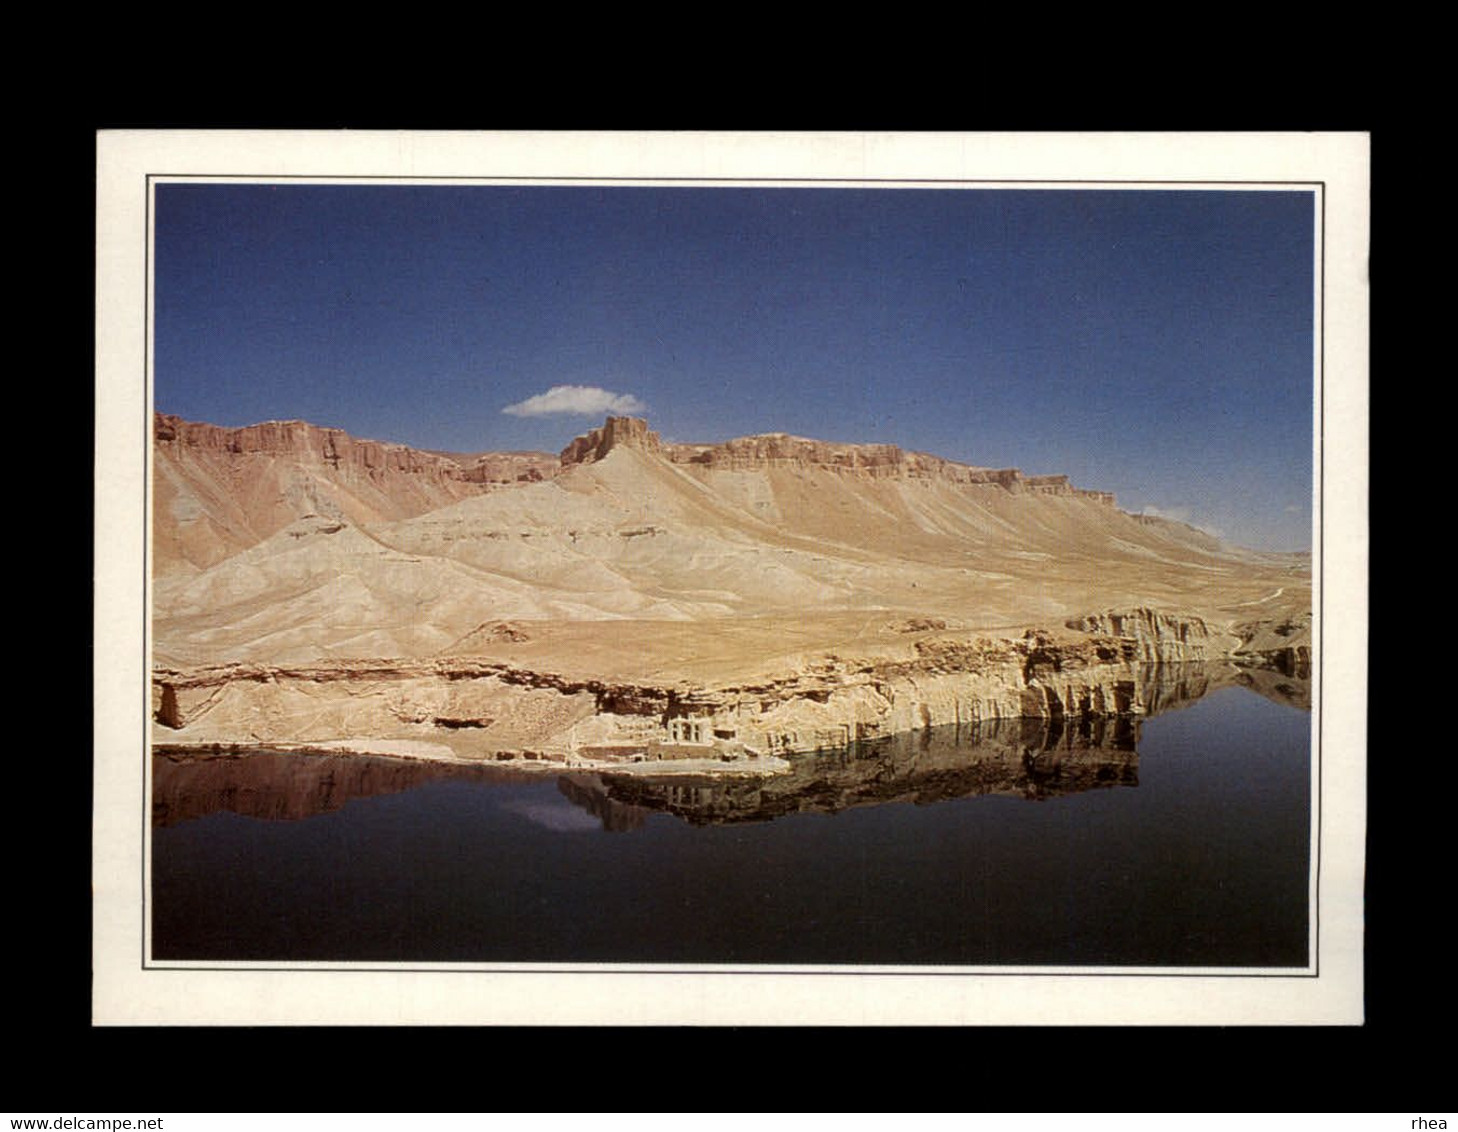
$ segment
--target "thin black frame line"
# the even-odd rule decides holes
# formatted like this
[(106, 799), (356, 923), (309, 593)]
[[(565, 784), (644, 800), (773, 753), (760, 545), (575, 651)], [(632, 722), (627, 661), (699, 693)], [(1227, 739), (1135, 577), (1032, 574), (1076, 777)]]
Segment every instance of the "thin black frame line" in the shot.
[(153, 659), (150, 640), (151, 542), (152, 455), (155, 445), (151, 420), (151, 406), (154, 390), (151, 350), (152, 304), (152, 202), (154, 194), (153, 177), (147, 175), (143, 197), (144, 267), (143, 282), (143, 435), (147, 440), (143, 461), (142, 585), (141, 632), (143, 674), (146, 684), (140, 691), (144, 705), (142, 724), (142, 848), (139, 878), (142, 896), (140, 907), (139, 939), (142, 967), (146, 969), (148, 957), (149, 879), (150, 843), (151, 775), (151, 741), (150, 684)]
[(1070, 178), (1017, 178), (763, 177), (614, 176), (547, 175), (426, 175), (408, 176), (373, 174), (184, 174), (148, 173), (146, 178), (170, 182), (233, 183), (265, 184), (286, 181), (319, 182), (339, 181), (362, 184), (418, 185), (424, 188), (439, 182), (464, 182), (488, 187), (497, 183), (523, 183), (549, 187), (554, 183), (621, 183), (651, 186), (660, 184), (741, 185), (900, 185), (910, 187), (921, 185), (1047, 185), (1100, 186), (1152, 185), (1233, 187), (1312, 188), (1326, 184), (1322, 181), (1171, 179), (1090, 180)]
[(1320, 580), (1317, 621), (1321, 643), (1317, 658), (1317, 701), (1321, 709), (1316, 712), (1315, 733), (1316, 790), (1313, 800), (1316, 824), (1314, 873), (1315, 877), (1315, 909), (1313, 917), (1314, 969), (1319, 978), (1321, 962), (1320, 934), (1322, 831), (1324, 812), (1324, 767), (1323, 763), (1325, 690), (1324, 667), (1326, 636), (1325, 606), (1326, 582), (1324, 553), (1327, 528), (1325, 520), (1325, 449), (1326, 263), (1327, 238), (1326, 221), (1326, 182), (1322, 181), (1319, 195), (1320, 217), (1320, 301), (1318, 305), (1319, 326), (1317, 359), (1318, 421), (1318, 473), (1315, 493), (1321, 519), (1317, 544), (1318, 573)]
[[(1128, 181), (860, 178), (651, 178), (648, 179), (708, 185), (784, 183), (803, 184), (858, 184), (870, 181), (880, 184), (911, 186), (922, 184), (1067, 184), (1074, 185), (1197, 184), (1227, 186), (1267, 185), (1314, 189), (1320, 205), (1321, 239), (1318, 357), (1319, 424), (1317, 428), (1320, 472), (1316, 493), (1324, 520), (1319, 529), (1318, 554), (1323, 582), (1319, 607), (1324, 631), (1325, 590), (1324, 557), (1326, 526), (1324, 521), (1326, 265), (1326, 181)], [(1317, 711), (1314, 755), (1317, 770), (1315, 892), (1312, 910), (1315, 958), (1312, 968), (1296, 973), (1247, 973), (1234, 968), (1202, 973), (1143, 969), (1129, 972), (963, 971), (899, 970), (873, 973), (856, 969), (803, 971), (757, 970), (750, 972), (709, 969), (676, 970), (671, 973), (701, 975), (838, 975), (876, 977), (887, 975), (974, 977), (982, 976), (1080, 978), (1121, 977), (1172, 978), (1320, 978), (1320, 868), (1322, 833), (1321, 811), (1323, 716)], [(664, 974), (662, 967), (640, 970), (586, 971), (577, 966), (548, 971), (466, 967), (428, 968), (399, 965), (387, 967), (173, 967), (148, 962), (146, 928), (150, 893), (147, 887), (146, 864), (150, 843), (149, 798), (144, 787), (141, 874), (141, 970), (334, 972), (560, 974)], [(148, 396), (144, 397), (144, 436), (150, 437), (150, 331), (152, 323), (151, 261), (154, 182), (259, 183), (282, 180), (343, 180), (366, 184), (372, 179), (338, 175), (316, 178), (299, 175), (258, 176), (149, 173), (145, 175), (144, 212), (144, 283), (143, 374)], [(151, 581), (147, 558), (152, 467), (149, 459), (144, 461), (143, 540), (143, 668), (150, 673), (147, 607)], [(150, 716), (143, 712), (143, 787), (150, 778)], [(477, 177), (455, 176), (420, 178), (376, 178), (403, 185), (442, 181), (482, 181)], [(624, 181), (643, 183), (645, 178), (611, 177), (550, 178), (593, 183)], [(1324, 690), (1324, 646), (1317, 659), (1318, 694)], [(542, 182), (543, 178), (509, 177), (490, 180)]]
[(1040, 978), (1163, 978), (1318, 979), (1314, 970), (1298, 968), (1289, 973), (1267, 969), (1248, 972), (1230, 968), (1190, 971), (1137, 969), (1128, 971), (1102, 970), (999, 970), (976, 968), (963, 970), (894, 968), (866, 970), (857, 967), (800, 969), (766, 968), (725, 970), (721, 967), (699, 968), (662, 965), (657, 967), (596, 969), (578, 965), (524, 970), (510, 967), (453, 965), (434, 967), (418, 967), (323, 964), (315, 966), (229, 966), (225, 961), (214, 965), (203, 961), (176, 961), (162, 964), (154, 963), (145, 970), (210, 973), (219, 972), (242, 974), (401, 973), (434, 975), (471, 974), (608, 976), (613, 975), (709, 975), (758, 978), (767, 976), (802, 977), (950, 977), (961, 978), (998, 977)]

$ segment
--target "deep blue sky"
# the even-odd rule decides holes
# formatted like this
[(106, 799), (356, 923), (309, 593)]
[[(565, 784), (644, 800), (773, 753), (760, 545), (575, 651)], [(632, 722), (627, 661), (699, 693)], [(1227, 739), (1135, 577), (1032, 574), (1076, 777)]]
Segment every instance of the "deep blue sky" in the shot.
[(1301, 550), (1310, 547), (1314, 204), (1311, 191), (978, 190), (159, 184), (156, 193), (155, 403), (159, 410), (227, 426), (296, 417), (364, 436), (453, 451), (561, 447), (602, 416), (509, 416), (502, 409), (564, 383), (635, 396), (665, 439), (696, 442), (776, 430), (833, 440), (890, 442), (972, 463), (1069, 474), (1078, 485), (1117, 492), (1122, 507), (1174, 514), (1249, 546)]

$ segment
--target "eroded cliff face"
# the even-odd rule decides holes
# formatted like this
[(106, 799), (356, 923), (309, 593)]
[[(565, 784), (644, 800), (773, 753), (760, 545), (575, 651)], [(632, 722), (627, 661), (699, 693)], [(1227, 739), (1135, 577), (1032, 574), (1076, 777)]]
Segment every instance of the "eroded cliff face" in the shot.
[(1135, 642), (1139, 658), (1147, 663), (1180, 663), (1212, 659), (1217, 653), (1210, 630), (1203, 619), (1189, 616), (1176, 617), (1145, 608), (1124, 611), (1111, 611), (1068, 620), (1067, 627), (1087, 633), (1115, 637)]
[(231, 665), (185, 672), (160, 669), (154, 673), (155, 742), (161, 747), (336, 743), (342, 735), (369, 751), (368, 739), (428, 740), (463, 760), (531, 759), (561, 765), (595, 765), (660, 760), (738, 758), (829, 749), (908, 733), (1035, 719), (1062, 728), (1093, 720), (1141, 716), (1189, 695), (1187, 673), (1205, 657), (1209, 635), (1202, 622), (1136, 610), (1085, 618), (1079, 631), (1029, 630), (1017, 639), (930, 631), (888, 656), (823, 655), (775, 678), (704, 686), (581, 680), (500, 663), (462, 659), (345, 662), (307, 666)]
[(736, 438), (715, 444), (664, 444), (642, 419), (609, 417), (604, 426), (574, 439), (560, 454), (563, 466), (599, 461), (617, 446), (660, 454), (671, 463), (709, 471), (750, 471), (775, 467), (827, 469), (876, 477), (946, 481), (950, 483), (998, 486), (1014, 492), (1082, 497), (1113, 506), (1116, 500), (1112, 493), (1074, 488), (1066, 475), (1024, 476), (1019, 469), (974, 467), (924, 453), (908, 452), (892, 444), (837, 444), (777, 432)]
[(465, 482), (465, 470), (457, 460), (439, 454), (423, 452), (403, 445), (356, 438), (339, 429), (320, 427), (301, 421), (271, 421), (232, 430), (158, 413), (155, 418), (154, 438), (159, 447), (237, 456), (261, 455), (328, 467), (335, 470), (350, 469), (365, 475), (383, 476), (393, 472), (407, 474), (438, 485)]
[(561, 453), (560, 461), (563, 466), (594, 462), (602, 459), (615, 448), (622, 447), (657, 453), (663, 448), (658, 434), (650, 430), (646, 421), (636, 418), (609, 416), (602, 427), (574, 439)]
[(410, 518), (507, 484), (536, 481), (556, 474), (559, 466), (547, 453), (511, 452), (458, 456), (421, 451), (404, 445), (356, 438), (339, 429), (318, 427), (301, 421), (277, 421), (230, 429), (159, 413), (154, 415), (154, 559), (158, 573), (209, 566), (260, 543), (299, 519), (321, 517), (361, 524)]
[[(223, 810), (265, 820), (294, 820), (334, 811), (357, 799), (399, 793), (441, 779), (481, 783), (531, 782), (544, 768), (555, 772), (560, 793), (616, 833), (639, 829), (652, 814), (668, 814), (695, 825), (761, 822), (803, 812), (837, 813), (854, 808), (887, 804), (919, 804), (992, 793), (1036, 802), (1085, 791), (1137, 785), (1141, 714), (1082, 714), (994, 720), (978, 724), (925, 728), (880, 739), (805, 753), (760, 773), (668, 772), (675, 764), (659, 762), (586, 771), (539, 759), (535, 773), (514, 762), (443, 763), (372, 758), (346, 754), (283, 754), (265, 750), (239, 754), (158, 753), (153, 760), (152, 821), (162, 828)], [(1302, 708), (1302, 681), (1288, 680), (1275, 671), (1196, 663), (1141, 666), (1134, 675), (1147, 716), (1175, 710), (1231, 683), (1249, 687), (1275, 700)], [(643, 710), (668, 710), (672, 695), (620, 687), (599, 689), (600, 702)], [(480, 676), (455, 671), (457, 685)]]
[(394, 472), (440, 486), (459, 483), (498, 484), (539, 481), (555, 473), (558, 462), (545, 452), (523, 451), (485, 452), (473, 455), (432, 452), (397, 443), (357, 438), (340, 429), (318, 426), (302, 421), (275, 421), (230, 429), (206, 423), (186, 421), (176, 415), (154, 414), (154, 441), (163, 452), (267, 457), (344, 472), (351, 471), (385, 482)]

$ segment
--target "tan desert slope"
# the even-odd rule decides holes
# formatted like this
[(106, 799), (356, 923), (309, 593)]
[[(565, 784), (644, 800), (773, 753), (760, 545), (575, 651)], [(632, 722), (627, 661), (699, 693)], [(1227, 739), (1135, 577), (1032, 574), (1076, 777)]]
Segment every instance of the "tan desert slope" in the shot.
[(229, 431), (159, 417), (155, 465), (154, 650), (158, 743), (357, 744), (369, 739), (420, 743), (464, 759), (529, 754), (566, 761), (787, 750), (925, 726), (1012, 715), (1142, 710), (1139, 665), (1230, 659), (1297, 670), (1310, 658), (1310, 558), (1242, 551), (1183, 524), (1122, 513), (1108, 494), (1074, 488), (1065, 477), (976, 468), (883, 445), (830, 444), (776, 433), (706, 445), (664, 445), (643, 421), (615, 417), (565, 448), (555, 469), (539, 453), (459, 458), (368, 442), (296, 422)]

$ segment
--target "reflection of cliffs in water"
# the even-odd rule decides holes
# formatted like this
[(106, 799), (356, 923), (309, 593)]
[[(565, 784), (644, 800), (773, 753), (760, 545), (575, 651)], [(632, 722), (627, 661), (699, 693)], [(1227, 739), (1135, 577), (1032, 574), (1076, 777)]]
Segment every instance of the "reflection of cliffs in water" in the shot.
[[(558, 785), (564, 796), (600, 819), (609, 831), (638, 829), (652, 812), (671, 813), (695, 825), (765, 821), (796, 812), (836, 812), (857, 806), (904, 802), (921, 804), (969, 796), (995, 794), (1042, 800), (1099, 788), (1137, 785), (1139, 716), (1082, 717), (1070, 726), (1063, 718), (994, 721), (972, 726), (935, 728), (833, 751), (793, 756), (790, 774), (760, 779), (685, 778), (606, 773), (562, 777)], [(1176, 710), (1222, 687), (1243, 686), (1279, 703), (1310, 708), (1309, 682), (1266, 671), (1241, 669), (1229, 664), (1150, 666), (1140, 674), (1149, 715)]]
[(1147, 666), (1140, 672), (1140, 684), (1146, 707), (1146, 716), (1152, 716), (1183, 707), (1215, 691), (1229, 687), (1243, 687), (1277, 703), (1306, 710), (1311, 709), (1311, 688), (1309, 675), (1288, 674), (1275, 669), (1249, 668), (1226, 662)]
[[(610, 832), (627, 832), (640, 828), (651, 814), (668, 808), (663, 806), (640, 806), (617, 798), (604, 781), (596, 775), (572, 775), (558, 778), (557, 785), (563, 796), (601, 821), (604, 829)], [(694, 788), (702, 786), (706, 780), (696, 780)]]
[(1038, 720), (1015, 720), (969, 727), (937, 728), (835, 751), (795, 756), (789, 774), (757, 779), (672, 778), (610, 773), (564, 777), (558, 782), (563, 795), (600, 818), (608, 830), (637, 829), (651, 812), (669, 812), (693, 824), (759, 822), (798, 812), (836, 812), (857, 806), (902, 802), (927, 803), (973, 795), (998, 794), (1044, 799), (1095, 788), (1137, 784), (1136, 720), (1123, 717), (1096, 720), (1075, 729)]
[(1238, 668), (1226, 683), (1242, 686), (1272, 701), (1309, 711), (1312, 707), (1310, 670), (1309, 665), (1304, 669), (1288, 674), (1278, 670), (1250, 668)]
[(152, 825), (163, 828), (220, 811), (268, 820), (290, 820), (311, 817), (338, 810), (354, 799), (398, 793), (444, 778), (489, 782), (522, 782), (525, 776), (502, 769), (359, 756), (292, 753), (254, 753), (238, 755), (154, 755)]
[[(923, 730), (844, 749), (793, 756), (791, 773), (768, 778), (658, 777), (612, 773), (567, 775), (558, 779), (559, 791), (614, 831), (635, 829), (654, 812), (670, 812), (696, 823), (758, 821), (805, 810), (833, 812), (850, 807), (900, 801), (923, 803), (978, 794), (1003, 794), (1038, 800), (1100, 787), (1137, 785), (1138, 716), (1014, 720)], [(494, 766), (471, 766), (348, 755), (254, 753), (235, 755), (153, 755), (153, 824), (162, 828), (222, 810), (271, 821), (305, 818), (336, 811), (355, 799), (398, 793), (441, 779), (491, 783), (540, 782), (541, 775)], [(1239, 668), (1224, 663), (1150, 667), (1139, 675), (1149, 715), (1174, 710), (1220, 688), (1240, 685), (1279, 703), (1310, 709), (1309, 681), (1272, 670)]]

